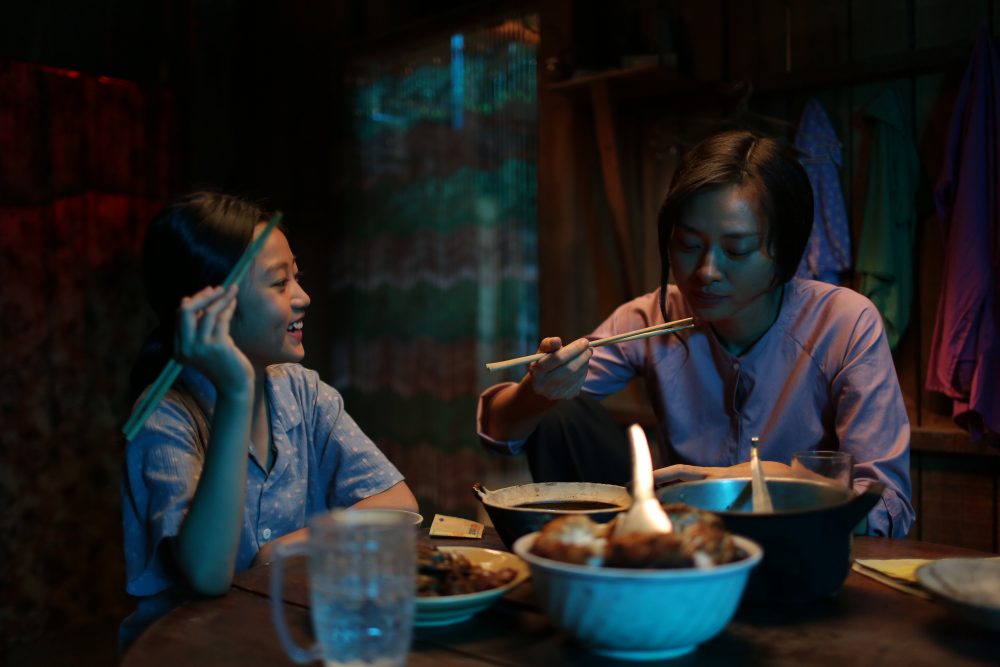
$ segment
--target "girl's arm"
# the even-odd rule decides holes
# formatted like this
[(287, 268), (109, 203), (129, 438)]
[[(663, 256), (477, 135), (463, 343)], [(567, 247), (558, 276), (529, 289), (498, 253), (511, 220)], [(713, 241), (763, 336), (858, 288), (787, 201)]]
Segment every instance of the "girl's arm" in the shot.
[(217, 288), (208, 288), (182, 301), (175, 349), (180, 359), (205, 374), (218, 390), (210, 437), (198, 483), (175, 543), (175, 555), (178, 566), (196, 592), (208, 595), (224, 594), (231, 582), (241, 533), (246, 481), (247, 443), (250, 437), (254, 372), (248, 360), (236, 346), (229, 334), (229, 325), (236, 306), (236, 286), (227, 291)]
[(420, 511), (415, 497), (405, 482), (401, 481), (386, 490), (363, 499), (353, 504), (351, 508), (382, 508), (401, 509), (416, 512)]
[[(359, 501), (350, 507), (353, 509), (378, 508), (402, 509), (414, 512), (419, 512), (418, 502), (404, 481), (400, 481), (389, 489)], [(270, 563), (275, 545), (280, 544), (290, 544), (307, 540), (309, 536), (309, 529), (305, 527), (272, 540), (260, 548), (252, 564), (257, 565)]]

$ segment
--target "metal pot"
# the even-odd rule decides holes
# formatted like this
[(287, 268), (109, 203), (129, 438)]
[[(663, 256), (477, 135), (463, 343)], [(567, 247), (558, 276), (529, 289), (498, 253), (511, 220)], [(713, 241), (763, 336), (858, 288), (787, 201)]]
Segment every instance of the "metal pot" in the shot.
[[(605, 523), (630, 506), (631, 498), (625, 487), (605, 484), (577, 482), (550, 482), (518, 485), (490, 491), (478, 483), (473, 485), (473, 492), (483, 505), (501, 540), (510, 550), (515, 541), (523, 535), (539, 530), (547, 522), (558, 516), (569, 514), (582, 514), (597, 522)], [(608, 508), (582, 509), (567, 509), (555, 507), (524, 507), (523, 505), (533, 503), (545, 505), (559, 502), (588, 502), (609, 504)]]
[(830, 595), (838, 590), (849, 572), (851, 560), (851, 537), (854, 528), (878, 502), (884, 486), (876, 481), (864, 493), (858, 494), (847, 488), (810, 480), (775, 478), (766, 482), (773, 503), (774, 514), (753, 514), (751, 508), (751, 478), (704, 479), (660, 488), (657, 493), (662, 503), (681, 502), (718, 514), (730, 532), (751, 538), (764, 548), (762, 564), (752, 572), (743, 601), (754, 603), (807, 601)]

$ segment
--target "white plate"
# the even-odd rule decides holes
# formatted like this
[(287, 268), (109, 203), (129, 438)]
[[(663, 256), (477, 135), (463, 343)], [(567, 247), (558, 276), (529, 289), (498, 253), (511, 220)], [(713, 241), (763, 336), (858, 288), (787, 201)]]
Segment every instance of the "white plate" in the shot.
[(991, 629), (1000, 631), (1000, 558), (946, 558), (921, 566), (916, 573), (919, 583), (937, 599), (972, 621)]
[(472, 563), (488, 571), (498, 571), (504, 568), (514, 568), (517, 572), (515, 579), (503, 586), (474, 593), (437, 597), (417, 597), (416, 603), (415, 626), (422, 627), (447, 625), (467, 620), (477, 613), (486, 609), (500, 597), (527, 579), (530, 573), (529, 568), (519, 557), (507, 552), (477, 547), (453, 546), (442, 546), (437, 548), (442, 552), (454, 555), (462, 555)]

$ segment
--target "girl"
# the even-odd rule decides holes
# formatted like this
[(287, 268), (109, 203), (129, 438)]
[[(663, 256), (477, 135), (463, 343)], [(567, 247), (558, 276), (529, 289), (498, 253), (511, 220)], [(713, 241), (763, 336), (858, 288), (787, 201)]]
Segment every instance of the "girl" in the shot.
[(148, 299), (161, 323), (144, 347), (132, 377), (135, 390), (150, 385), (171, 355), (184, 363), (184, 371), (127, 448), (122, 493), (127, 592), (139, 598), (137, 611), (122, 623), (121, 640), (125, 647), (150, 623), (173, 606), (195, 594), (216, 595), (226, 592), (234, 574), (267, 557), (274, 542), (302, 539), (309, 516), (333, 507), (391, 507), (416, 511), (417, 502), (397, 470), (347, 415), (340, 394), (302, 366), (304, 319), (310, 300), (300, 283), (301, 275), (282, 229), (273, 229), (243, 282), (224, 291), (219, 286), (269, 217), (259, 206), (235, 197), (198, 191), (167, 207), (152, 223), (143, 248), (143, 272)]
[[(886, 484), (881, 503), (868, 516), (867, 533), (903, 537), (915, 519), (910, 501), (908, 420), (880, 316), (870, 300), (848, 289), (794, 277), (811, 230), (813, 211), (811, 186), (795, 155), (772, 139), (743, 130), (726, 132), (703, 141), (682, 159), (659, 216), (659, 240), (662, 269), (660, 289), (622, 305), (588, 337), (563, 346), (559, 338), (544, 338), (538, 350), (550, 354), (532, 365), (520, 383), (499, 384), (486, 390), (480, 398), (479, 433), (485, 445), (509, 453), (518, 452), (550, 407), (581, 392), (600, 399), (618, 390), (636, 375), (643, 376), (657, 420), (661, 450), (653, 455), (669, 465), (656, 471), (657, 481), (749, 475), (750, 438), (757, 435), (768, 475), (787, 475), (792, 452), (813, 449), (840, 449), (854, 455), (856, 488), (877, 480)], [(588, 341), (690, 316), (694, 316), (697, 327), (671, 335), (591, 349)], [(676, 284), (667, 284), (671, 271)]]

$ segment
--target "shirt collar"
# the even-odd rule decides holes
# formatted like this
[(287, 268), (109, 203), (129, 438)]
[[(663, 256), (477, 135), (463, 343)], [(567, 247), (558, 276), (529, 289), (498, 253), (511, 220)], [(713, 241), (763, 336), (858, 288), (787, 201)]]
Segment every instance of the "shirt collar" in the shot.
[[(289, 375), (284, 365), (280, 364), (267, 367), (266, 386), (268, 393), (272, 418), (272, 425), (276, 424), (286, 431), (290, 431), (302, 422), (302, 415), (293, 393)], [(212, 420), (217, 392), (209, 379), (194, 368), (185, 366), (179, 380), (198, 403), (209, 421)]]

